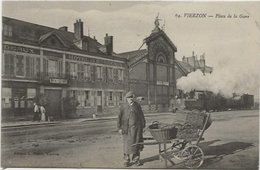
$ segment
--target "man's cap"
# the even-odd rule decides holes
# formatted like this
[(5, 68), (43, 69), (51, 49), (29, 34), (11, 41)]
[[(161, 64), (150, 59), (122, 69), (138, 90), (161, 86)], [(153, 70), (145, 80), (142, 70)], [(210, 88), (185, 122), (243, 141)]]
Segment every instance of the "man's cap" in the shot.
[(134, 97), (134, 92), (133, 91), (129, 91), (125, 96), (127, 98)]

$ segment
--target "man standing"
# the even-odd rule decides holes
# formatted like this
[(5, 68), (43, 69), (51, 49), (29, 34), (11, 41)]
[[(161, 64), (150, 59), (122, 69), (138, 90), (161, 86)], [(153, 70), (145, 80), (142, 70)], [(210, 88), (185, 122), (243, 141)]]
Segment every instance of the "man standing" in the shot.
[(125, 97), (127, 101), (125, 104), (121, 105), (120, 110), (120, 112), (118, 116), (118, 129), (119, 133), (123, 136), (124, 160), (125, 160), (124, 165), (126, 167), (130, 166), (130, 159), (132, 159), (132, 161), (135, 165), (139, 166), (141, 165), (140, 160), (140, 152), (143, 148), (143, 144), (136, 144), (138, 143), (142, 143), (143, 141), (143, 129), (145, 126), (145, 119), (141, 107), (138, 103), (134, 101), (135, 93), (134, 95), (133, 91), (129, 91), (126, 95)]
[(34, 114), (33, 117), (33, 121), (40, 121), (40, 114), (39, 116), (40, 112), (39, 107), (37, 103), (35, 102), (34, 101), (34, 106), (33, 110)]

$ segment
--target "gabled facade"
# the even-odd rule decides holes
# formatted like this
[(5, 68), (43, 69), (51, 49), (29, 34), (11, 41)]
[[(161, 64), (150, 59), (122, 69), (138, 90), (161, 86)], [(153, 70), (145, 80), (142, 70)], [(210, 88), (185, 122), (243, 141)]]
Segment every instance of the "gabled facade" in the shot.
[(127, 88), (128, 75), (126, 59), (116, 56), (113, 50), (113, 37), (106, 35), (104, 38), (104, 44), (99, 43), (95, 38), (84, 36), (83, 29), (83, 21), (77, 20), (74, 25), (74, 32), (69, 32), (65, 26), (57, 29), (26, 22), (6, 17), (3, 17), (3, 34), (2, 69), (2, 119), (10, 119), (18, 117), (23, 118), (31, 114), (33, 105), (33, 98), (41, 94), (46, 94), (48, 101), (46, 108), (47, 112), (56, 119), (60, 119), (65, 118), (63, 107), (63, 99), (68, 96), (73, 96), (77, 98), (79, 102), (79, 106), (77, 108), (78, 116), (89, 116), (94, 113), (103, 114), (112, 112), (116, 113), (119, 105), (123, 101), (123, 97)]
[(168, 111), (170, 99), (174, 97), (176, 88), (175, 73), (175, 53), (177, 50), (176, 46), (172, 43), (168, 36), (159, 27), (159, 25), (156, 25), (155, 28), (149, 37), (143, 40), (148, 47), (145, 49), (118, 54), (128, 60), (129, 73), (129, 89), (135, 91), (136, 95), (144, 97), (144, 100), (141, 102), (145, 111)]

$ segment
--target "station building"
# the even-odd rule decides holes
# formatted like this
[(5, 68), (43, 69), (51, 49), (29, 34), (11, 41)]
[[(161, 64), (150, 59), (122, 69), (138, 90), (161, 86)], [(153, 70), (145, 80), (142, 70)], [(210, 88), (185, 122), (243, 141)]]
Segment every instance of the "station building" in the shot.
[(197, 56), (192, 52), (192, 57), (185, 57), (184, 55), (182, 61), (178, 61), (175, 56), (177, 49), (173, 42), (159, 26), (159, 21), (155, 21), (155, 27), (152, 32), (148, 37), (144, 39), (142, 46), (146, 44), (146, 48), (127, 52), (118, 54), (128, 60), (129, 89), (135, 91), (138, 96), (142, 96), (144, 100), (141, 102), (143, 110), (147, 112), (164, 112), (171, 111), (173, 107), (176, 107), (177, 103), (182, 106), (178, 108), (184, 108), (184, 99), (180, 102), (178, 102), (177, 97), (183, 98), (183, 94), (182, 90), (176, 88), (176, 80), (184, 76), (187, 76), (188, 74), (197, 70), (201, 70), (205, 74), (209, 74), (213, 72), (213, 68), (206, 65), (205, 54), (202, 54), (198, 60)]
[[(140, 49), (135, 51), (131, 51), (119, 54), (121, 56), (128, 60), (129, 74), (129, 89), (135, 91), (137, 96), (141, 96), (145, 99), (141, 103), (144, 111), (153, 112), (159, 112), (168, 111), (169, 107), (169, 102), (171, 98), (174, 98), (176, 89), (176, 85), (175, 70), (177, 69), (176, 64), (175, 53), (177, 52), (177, 48), (163, 30), (159, 26), (159, 24), (155, 24), (155, 27), (152, 32), (148, 37), (144, 39), (145, 49)], [(155, 23), (159, 23), (155, 19)]]

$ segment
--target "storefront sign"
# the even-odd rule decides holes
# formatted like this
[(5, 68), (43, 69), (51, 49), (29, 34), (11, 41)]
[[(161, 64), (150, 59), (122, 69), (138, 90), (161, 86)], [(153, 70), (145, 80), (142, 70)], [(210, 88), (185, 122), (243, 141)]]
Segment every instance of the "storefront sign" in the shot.
[(68, 84), (68, 80), (66, 79), (50, 78), (50, 83), (57, 84)]
[(40, 50), (30, 48), (17, 46), (13, 45), (8, 45), (4, 44), (3, 46), (4, 50), (11, 51), (26, 53), (33, 54), (40, 54)]
[(81, 56), (67, 54), (66, 57), (66, 59), (71, 60), (77, 61), (88, 62), (93, 63), (104, 64), (118, 66), (124, 67), (124, 65), (120, 63), (115, 63), (117, 62), (103, 60), (99, 59), (95, 59)]
[(78, 61), (89, 62), (95, 63), (96, 61), (96, 59), (89, 58), (81, 56), (73, 55), (66, 55), (66, 59)]

